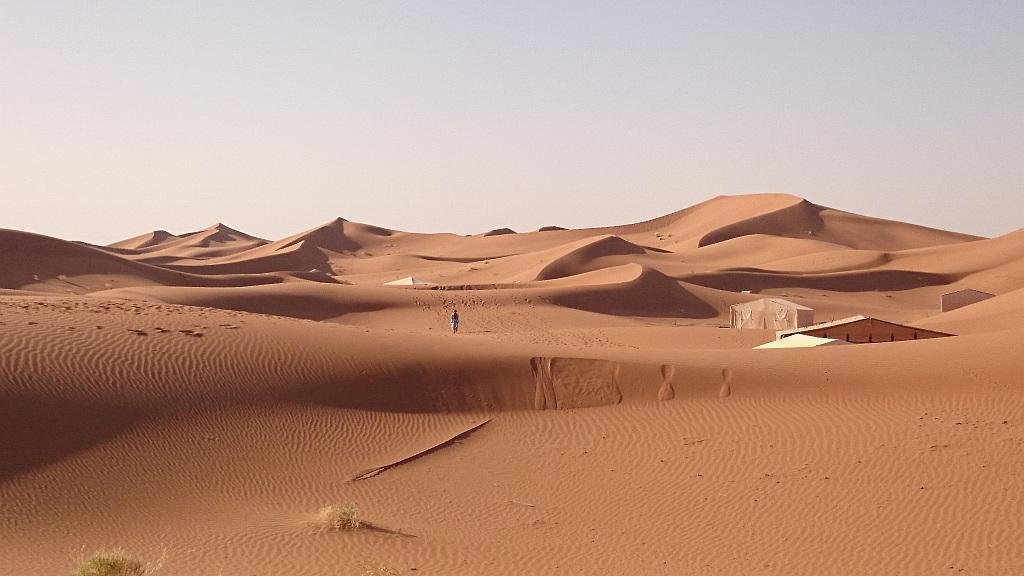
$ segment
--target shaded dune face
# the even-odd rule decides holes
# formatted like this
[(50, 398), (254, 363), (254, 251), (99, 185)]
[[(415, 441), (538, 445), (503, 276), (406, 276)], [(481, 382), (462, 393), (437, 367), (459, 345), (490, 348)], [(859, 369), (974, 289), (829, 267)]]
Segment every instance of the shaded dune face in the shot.
[(536, 276), (536, 280), (547, 280), (575, 275), (600, 268), (597, 261), (613, 256), (624, 256), (629, 257), (646, 254), (644, 248), (631, 243), (617, 236), (605, 236), (593, 240), (589, 239), (579, 247), (571, 248), (563, 254), (552, 258)]
[(108, 245), (107, 248), (114, 248), (124, 250), (129, 253), (133, 252), (137, 253), (146, 249), (151, 249), (171, 241), (180, 239), (180, 237), (174, 235), (164, 230), (158, 230), (145, 234)]
[(687, 276), (686, 281), (704, 286), (726, 290), (740, 288), (760, 292), (768, 289), (785, 288), (806, 288), (839, 292), (892, 291), (900, 291), (932, 286), (944, 286), (954, 283), (958, 278), (952, 275), (896, 270), (873, 270), (810, 275), (780, 274), (755, 270), (733, 270), (716, 273)]
[(153, 415), (147, 412), (106, 402), (71, 401), (66, 399), (24, 394), (7, 393), (0, 395), (0, 416), (5, 424), (0, 431), (0, 440), (4, 447), (0, 461), (0, 483), (64, 458), (124, 434)]
[(635, 276), (618, 283), (560, 290), (551, 294), (547, 299), (552, 303), (571, 308), (619, 316), (656, 317), (697, 319), (709, 319), (719, 316), (718, 310), (691, 292), (681, 283), (655, 270), (640, 268)]
[[(1020, 382), (1024, 311), (1024, 231), (988, 240), (841, 212), (787, 195), (720, 197), (650, 221), (603, 228), (512, 233), (504, 229), (471, 236), (404, 232), (338, 219), (280, 240), (265, 240), (219, 224), (193, 233), (155, 231), (103, 247), (0, 229), (0, 555), (3, 574), (70, 574), (94, 550), (116, 547), (165, 574), (300, 574), (314, 576), (377, 574), (896, 574), (1020, 574), (1024, 479), (1024, 404)], [(860, 314), (953, 334), (957, 337), (800, 349), (752, 349), (775, 338), (774, 330), (729, 329), (730, 306), (769, 296), (813, 308), (818, 322)], [(940, 314), (941, 294), (971, 288), (996, 295), (986, 300)], [(448, 324), (454, 309), (461, 317), (458, 334)]]
[(150, 285), (220, 287), (256, 285), (281, 282), (281, 277), (276, 275), (242, 275), (220, 274), (199, 275), (179, 272), (168, 267), (152, 265), (134, 261), (95, 247), (19, 231), (0, 230), (0, 287), (14, 289), (41, 289), (60, 292), (87, 293), (118, 286), (145, 286)]
[(697, 244), (702, 247), (734, 238), (748, 235), (765, 233), (778, 236), (791, 237), (812, 237), (821, 232), (825, 225), (820, 213), (822, 209), (802, 199), (793, 205), (724, 226), (703, 236)]

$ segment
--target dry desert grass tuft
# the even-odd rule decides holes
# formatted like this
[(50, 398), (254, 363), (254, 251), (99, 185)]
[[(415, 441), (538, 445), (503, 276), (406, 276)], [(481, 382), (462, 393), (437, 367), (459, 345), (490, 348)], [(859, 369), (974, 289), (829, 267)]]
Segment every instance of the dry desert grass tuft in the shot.
[(73, 576), (144, 576), (148, 572), (146, 566), (140, 561), (129, 556), (122, 549), (107, 551), (98, 551), (88, 558), (83, 560), (75, 572)]
[(363, 571), (363, 576), (398, 576), (399, 574), (398, 570), (387, 565), (364, 562), (362, 565)]
[(361, 526), (361, 522), (359, 518), (359, 510), (355, 503), (346, 503), (342, 504), (337, 504), (327, 505), (321, 508), (320, 513), (321, 517), (331, 529), (340, 530), (356, 530)]

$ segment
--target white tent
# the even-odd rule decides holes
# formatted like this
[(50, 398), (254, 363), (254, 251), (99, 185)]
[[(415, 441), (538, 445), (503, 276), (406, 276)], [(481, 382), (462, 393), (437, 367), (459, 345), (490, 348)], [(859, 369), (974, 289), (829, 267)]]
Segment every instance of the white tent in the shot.
[(764, 298), (750, 302), (730, 306), (731, 325), (733, 328), (778, 330), (799, 328), (813, 323), (814, 315), (814, 309), (779, 298)]
[(822, 338), (800, 334), (795, 334), (781, 339), (772, 341), (755, 347), (755, 349), (773, 349), (804, 348), (838, 345), (849, 345), (847, 341), (828, 338)]
[(436, 286), (436, 284), (412, 276), (398, 279), (384, 283), (385, 286)]

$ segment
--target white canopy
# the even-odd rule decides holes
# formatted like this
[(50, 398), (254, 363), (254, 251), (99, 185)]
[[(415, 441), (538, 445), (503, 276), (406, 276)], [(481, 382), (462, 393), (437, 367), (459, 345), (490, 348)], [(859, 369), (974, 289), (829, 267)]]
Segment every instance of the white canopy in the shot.
[(435, 286), (436, 284), (411, 276), (409, 277), (401, 278), (385, 283), (386, 286)]
[(754, 347), (756, 349), (775, 349), (798, 348), (804, 348), (835, 345), (845, 345), (850, 344), (844, 340), (817, 337), (800, 334), (795, 334)]

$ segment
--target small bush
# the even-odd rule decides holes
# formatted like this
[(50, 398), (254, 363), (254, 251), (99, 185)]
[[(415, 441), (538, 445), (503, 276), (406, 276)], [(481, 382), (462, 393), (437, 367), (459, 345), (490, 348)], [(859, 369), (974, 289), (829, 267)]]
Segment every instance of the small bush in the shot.
[(355, 530), (359, 528), (361, 524), (359, 517), (359, 511), (357, 506), (353, 503), (326, 505), (320, 511), (321, 516), (325, 519), (330, 528), (341, 530)]
[(123, 550), (115, 550), (111, 551), (98, 551), (80, 564), (73, 576), (144, 576), (147, 572), (146, 567), (139, 561), (129, 556)]
[(398, 570), (389, 566), (370, 563), (368, 562), (363, 562), (362, 567), (364, 571), (362, 576), (399, 576)]

